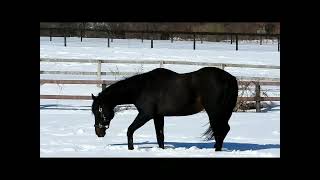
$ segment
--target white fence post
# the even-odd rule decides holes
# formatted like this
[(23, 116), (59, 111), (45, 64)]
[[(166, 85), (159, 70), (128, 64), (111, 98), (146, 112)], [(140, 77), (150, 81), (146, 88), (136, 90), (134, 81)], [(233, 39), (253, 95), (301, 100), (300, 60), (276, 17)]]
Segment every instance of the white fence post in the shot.
[(221, 64), (221, 68), (223, 71), (226, 65), (225, 64)]
[(163, 61), (160, 61), (160, 68), (163, 68)]
[[(97, 80), (101, 80), (101, 60), (98, 60), (97, 71)], [(97, 87), (100, 87), (100, 84), (97, 84)]]

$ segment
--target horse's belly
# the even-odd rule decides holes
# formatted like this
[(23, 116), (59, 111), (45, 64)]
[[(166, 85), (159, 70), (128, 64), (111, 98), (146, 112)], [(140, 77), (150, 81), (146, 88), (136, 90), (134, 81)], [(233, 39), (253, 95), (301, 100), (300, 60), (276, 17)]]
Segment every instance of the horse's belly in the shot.
[(191, 104), (186, 104), (182, 106), (167, 106), (170, 108), (164, 108), (160, 114), (163, 114), (165, 116), (182, 116), (191, 115), (202, 111), (204, 108), (201, 103), (200, 101), (197, 101)]

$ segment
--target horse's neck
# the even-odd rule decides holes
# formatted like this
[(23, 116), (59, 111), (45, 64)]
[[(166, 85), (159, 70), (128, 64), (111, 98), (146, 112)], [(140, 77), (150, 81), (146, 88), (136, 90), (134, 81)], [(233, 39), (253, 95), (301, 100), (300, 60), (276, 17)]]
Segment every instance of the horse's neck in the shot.
[(114, 106), (124, 104), (134, 104), (135, 96), (136, 98), (136, 93), (134, 93), (138, 91), (133, 90), (129, 83), (129, 82), (124, 81), (117, 84), (112, 85), (108, 90), (108, 97), (106, 98), (107, 102), (109, 98), (112, 102)]

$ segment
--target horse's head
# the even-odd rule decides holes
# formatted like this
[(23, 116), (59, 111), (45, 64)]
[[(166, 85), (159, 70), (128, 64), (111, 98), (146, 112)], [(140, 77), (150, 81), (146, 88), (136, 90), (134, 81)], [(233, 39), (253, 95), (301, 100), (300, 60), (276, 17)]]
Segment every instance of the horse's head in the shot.
[(112, 107), (101, 100), (101, 97), (97, 96), (97, 97), (92, 94), (93, 103), (92, 104), (92, 113), (94, 114), (95, 118), (95, 124), (94, 124), (96, 135), (99, 137), (104, 137), (106, 133), (106, 129), (108, 129), (110, 124), (110, 121), (113, 119), (114, 115), (114, 111)]

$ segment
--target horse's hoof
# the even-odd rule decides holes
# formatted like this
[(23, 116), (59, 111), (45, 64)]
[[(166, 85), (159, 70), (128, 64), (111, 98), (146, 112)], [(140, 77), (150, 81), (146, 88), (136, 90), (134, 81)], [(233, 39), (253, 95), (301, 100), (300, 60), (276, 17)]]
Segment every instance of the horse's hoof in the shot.
[(223, 149), (221, 148), (215, 148), (215, 151), (221, 151)]
[(133, 145), (132, 147), (128, 147), (128, 150), (133, 150), (134, 149)]

